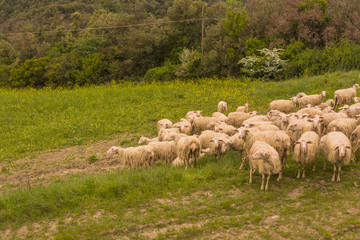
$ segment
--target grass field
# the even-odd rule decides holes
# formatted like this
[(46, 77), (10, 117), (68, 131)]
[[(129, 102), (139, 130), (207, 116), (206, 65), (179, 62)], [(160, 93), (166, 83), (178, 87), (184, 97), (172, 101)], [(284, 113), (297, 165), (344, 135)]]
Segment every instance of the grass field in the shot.
[[(360, 239), (360, 190), (352, 186), (354, 181), (360, 181), (360, 165), (356, 163), (343, 168), (341, 183), (331, 183), (332, 166), (322, 169), (322, 156), (315, 174), (308, 168), (306, 180), (295, 179), (297, 167), (290, 159), (290, 169), (285, 169), (283, 182), (277, 182), (272, 176), (269, 193), (260, 192), (260, 176), (256, 174), (252, 186), (248, 184), (249, 171), (239, 171), (239, 155), (232, 151), (221, 162), (209, 157), (204, 159), (197, 168), (184, 171), (182, 166), (174, 168), (158, 163), (150, 170), (120, 170), (115, 172), (84, 176), (75, 174), (62, 179), (54, 179), (53, 183), (14, 190), (2, 194), (0, 198), (0, 235), (4, 239), (32, 238), (79, 239), (136, 239), (140, 238), (179, 239), (204, 238), (241, 239), (332, 239)], [(310, 78), (296, 79), (284, 82), (252, 82), (233, 79), (205, 79), (194, 82), (181, 82), (155, 83), (147, 85), (129, 84), (54, 91), (16, 90), (1, 90), (0, 133), (0, 161), (9, 166), (16, 163), (19, 158), (40, 155), (53, 149), (117, 138), (126, 135), (120, 143), (133, 146), (140, 135), (153, 136), (156, 132), (156, 121), (164, 117), (177, 122), (187, 111), (201, 109), (206, 116), (216, 110), (217, 101), (226, 100), (231, 111), (246, 102), (251, 103), (251, 110), (265, 112), (271, 99), (288, 98), (301, 91), (310, 94), (326, 90), (331, 97), (336, 89), (351, 86), (356, 82), (360, 82), (358, 71), (344, 73), (336, 73)], [(11, 167), (3, 168), (0, 174), (12, 175)]]

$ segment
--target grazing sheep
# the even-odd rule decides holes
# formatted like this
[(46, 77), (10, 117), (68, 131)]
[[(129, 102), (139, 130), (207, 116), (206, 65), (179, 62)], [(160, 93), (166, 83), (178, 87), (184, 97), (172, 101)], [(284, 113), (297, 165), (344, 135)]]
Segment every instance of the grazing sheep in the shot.
[(160, 120), (159, 120), (157, 124), (157, 128), (158, 132), (162, 129), (164, 129), (171, 128), (173, 124), (170, 120), (166, 119), (162, 119)]
[(288, 113), (292, 112), (294, 109), (296, 105), (296, 97), (294, 97), (289, 100), (275, 100), (271, 102), (270, 103), (270, 110), (277, 110), (281, 112)]
[(243, 112), (247, 113), (248, 111), (249, 104), (247, 103), (245, 103), (244, 106), (241, 106), (236, 109), (236, 112)]
[(330, 107), (334, 105), (334, 100), (332, 99), (327, 100), (326, 102), (322, 103), (321, 103), (317, 106), (322, 110), (328, 107)]
[(201, 146), (199, 138), (196, 136), (189, 136), (181, 138), (178, 140), (176, 147), (177, 156), (179, 157), (180, 161), (184, 163), (186, 169), (190, 166), (196, 167), (196, 162), (200, 155), (201, 150)]
[(193, 133), (196, 134), (197, 134), (205, 130), (210, 130), (214, 129), (215, 125), (218, 121), (218, 119), (213, 117), (191, 117), (190, 116), (189, 121), (192, 125)]
[(299, 108), (301, 109), (306, 107), (309, 103), (310, 104), (313, 106), (321, 104), (326, 94), (325, 90), (324, 92), (323, 90), (320, 94), (308, 95), (298, 99)]
[(212, 114), (212, 117), (219, 119), (217, 120), (221, 122), (226, 122), (227, 120), (227, 118), (225, 114), (219, 112), (215, 112)]
[(344, 118), (340, 119), (337, 119), (330, 122), (328, 126), (328, 132), (334, 132), (338, 131), (344, 133), (349, 139), (351, 136), (352, 132), (356, 129), (357, 125), (357, 121), (355, 119), (349, 118)]
[(227, 107), (227, 103), (223, 101), (220, 101), (218, 104), (217, 111), (222, 113), (226, 113), (228, 109)]
[(143, 136), (139, 139), (138, 143), (139, 145), (146, 144), (150, 143), (151, 142), (159, 141), (158, 137), (152, 138), (148, 138)]
[(318, 159), (319, 145), (319, 136), (316, 132), (310, 131), (308, 131), (303, 133), (299, 139), (295, 143), (293, 158), (295, 162), (299, 163), (299, 168), (297, 176), (297, 178), (300, 178), (301, 172), (301, 168), (303, 171), (302, 178), (305, 178), (305, 169), (306, 165), (313, 163), (314, 163), (313, 171), (315, 171), (316, 167), (317, 157)]
[(154, 159), (154, 153), (151, 147), (147, 145), (143, 146), (133, 147), (124, 148), (120, 147), (111, 147), (106, 153), (111, 154), (115, 153), (119, 154), (120, 158), (123, 162), (126, 167), (132, 168), (141, 167), (139, 166), (151, 167)]
[(214, 131), (217, 132), (224, 133), (228, 135), (229, 136), (231, 136), (237, 133), (237, 129), (231, 125), (229, 125), (225, 123), (216, 123), (215, 128), (214, 126)]
[[(265, 132), (257, 131), (252, 131), (249, 129), (239, 128), (238, 136), (244, 140), (244, 148), (246, 156), (243, 159), (240, 169), (243, 169), (246, 159), (249, 155), (249, 151), (251, 147), (255, 141), (263, 141), (269, 144), (276, 149), (280, 156), (281, 162), (283, 166), (287, 166), (287, 159), (289, 154), (290, 148), (290, 137), (283, 131), (263, 131)], [(282, 179), (282, 173), (279, 173), (278, 181)]]
[(252, 116), (253, 115), (249, 113), (239, 112), (232, 112), (230, 113), (229, 113), (227, 121), (228, 124), (233, 126), (237, 128), (239, 128), (245, 120), (246, 120)]
[[(333, 183), (335, 180), (335, 176), (337, 170), (338, 173), (337, 178), (337, 182), (341, 182), (340, 175), (341, 171), (341, 167), (350, 163), (352, 156), (352, 152), (351, 143), (349, 139), (341, 132), (331, 132), (324, 136), (320, 140), (320, 147), (326, 160), (333, 164), (334, 164), (334, 170), (332, 178)], [(326, 162), (324, 159), (324, 169), (326, 169)]]
[(173, 128), (178, 128), (181, 134), (182, 133), (189, 135), (192, 133), (192, 127), (191, 123), (187, 120), (185, 119), (181, 119), (180, 122), (173, 124)]
[(340, 105), (345, 103), (347, 104), (351, 104), (351, 100), (355, 97), (356, 97), (356, 92), (359, 88), (359, 86), (358, 84), (354, 84), (352, 88), (342, 89), (336, 90), (334, 93), (334, 109), (335, 109)]
[(154, 162), (159, 161), (165, 162), (168, 163), (173, 161), (176, 157), (176, 146), (174, 141), (165, 141), (161, 142), (157, 141), (159, 142), (150, 142), (148, 146), (150, 146), (152, 149), (154, 153)]
[(297, 115), (302, 115), (307, 114), (309, 116), (314, 117), (316, 115), (322, 116), (323, 114), (324, 113), (320, 110), (313, 108), (303, 108), (296, 112)]
[(167, 129), (161, 129), (158, 134), (158, 137), (159, 141), (169, 141), (171, 136), (171, 133), (180, 133), (180, 132), (179, 128), (169, 128)]
[[(262, 175), (262, 179), (261, 190), (267, 191), (268, 189), (269, 180), (272, 174), (281, 174), (282, 169), (279, 155), (277, 151), (270, 145), (262, 141), (255, 141), (251, 148), (250, 147), (249, 155), (250, 175), (249, 184), (253, 183), (252, 182), (252, 175), (256, 170)], [(264, 187), (265, 174), (268, 175), (266, 183), (265, 188)]]
[(190, 111), (187, 113), (185, 118), (189, 121), (189, 118), (193, 116), (194, 117), (199, 117), (203, 116), (201, 114), (202, 111), (198, 110), (196, 111)]

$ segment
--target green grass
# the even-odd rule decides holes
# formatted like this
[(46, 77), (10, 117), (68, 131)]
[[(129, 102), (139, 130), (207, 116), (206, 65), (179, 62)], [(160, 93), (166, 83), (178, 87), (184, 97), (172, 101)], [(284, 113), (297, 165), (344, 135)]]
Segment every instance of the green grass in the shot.
[[(325, 238), (357, 238), (360, 233), (360, 196), (358, 188), (353, 187), (353, 181), (359, 181), (360, 167), (358, 163), (342, 168), (342, 183), (331, 183), (332, 166), (328, 165), (326, 170), (322, 170), (323, 157), (319, 158), (318, 168), (314, 174), (308, 166), (306, 179), (296, 179), (297, 167), (290, 158), (290, 169), (285, 169), (283, 181), (277, 183), (274, 175), (271, 180), (269, 193), (260, 192), (261, 177), (255, 174), (252, 186), (248, 184), (249, 171), (238, 171), (240, 163), (238, 153), (231, 152), (219, 161), (209, 157), (201, 161), (196, 168), (184, 171), (183, 167), (173, 167), (163, 164), (157, 164), (150, 170), (143, 169), (127, 170), (90, 176), (72, 176), (45, 186), (40, 186), (8, 192), (0, 195), (0, 237), (5, 238), (47, 238), (51, 236), (57, 239), (116, 239), (123, 237), (134, 238), (182, 239), (205, 238), (271, 239), (288, 238), (294, 239)], [(197, 82), (174, 82), (145, 85), (117, 85), (60, 91), (4, 90), (0, 91), (1, 106), (0, 125), (1, 160), (14, 160), (19, 157), (31, 155), (36, 151), (42, 151), (108, 138), (122, 134), (154, 135), (156, 131), (156, 120), (167, 117), (174, 122), (184, 116), (187, 111), (201, 109), (207, 115), (216, 110), (218, 100), (226, 100), (231, 110), (246, 102), (253, 104), (250, 109), (265, 112), (271, 99), (288, 98), (299, 92), (316, 93), (326, 89), (331, 96), (335, 89), (351, 86), (355, 82), (359, 82), (359, 71), (346, 73), (335, 73), (317, 77), (298, 79), (278, 83), (244, 82), (235, 79), (219, 80), (204, 79)], [(96, 161), (94, 154), (87, 161)], [(135, 144), (131, 139), (123, 144)], [(2, 172), (9, 171), (3, 167)]]

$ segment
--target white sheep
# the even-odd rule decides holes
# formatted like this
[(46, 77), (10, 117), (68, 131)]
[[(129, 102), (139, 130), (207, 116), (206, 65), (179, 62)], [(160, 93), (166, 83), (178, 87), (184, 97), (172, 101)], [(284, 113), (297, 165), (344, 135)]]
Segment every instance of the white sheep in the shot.
[(159, 141), (158, 137), (152, 138), (150, 138), (142, 136), (141, 137), (138, 142), (139, 145), (146, 144), (150, 143), (151, 142)]
[(321, 103), (317, 106), (322, 110), (328, 107), (332, 107), (334, 104), (334, 100), (332, 99), (327, 100), (326, 102), (322, 103)]
[(269, 121), (258, 121), (260, 122), (256, 122), (246, 123), (244, 122), (242, 125), (242, 127), (247, 128), (254, 128), (260, 131), (274, 131), (281, 130), (271, 122)]
[(328, 132), (330, 132), (339, 131), (343, 133), (349, 138), (351, 137), (352, 132), (356, 129), (357, 125), (357, 121), (355, 119), (349, 118), (340, 118), (342, 119), (337, 119), (330, 122), (328, 126)]
[(249, 104), (247, 103), (245, 103), (244, 106), (239, 106), (236, 110), (236, 112), (243, 112), (247, 113), (248, 111)]
[(141, 167), (139, 166), (151, 167), (154, 160), (154, 153), (151, 147), (147, 145), (144, 146), (132, 147), (125, 148), (112, 146), (107, 152), (108, 154), (112, 154), (116, 153), (119, 154), (120, 158), (123, 162), (124, 166), (131, 168)]
[(189, 120), (190, 124), (191, 122), (193, 133), (196, 134), (197, 134), (205, 130), (210, 130), (214, 129), (215, 125), (218, 121), (218, 119), (214, 117), (190, 117)]
[(332, 178), (333, 183), (335, 180), (335, 175), (337, 170), (338, 173), (337, 178), (337, 182), (341, 182), (340, 175), (341, 171), (341, 167), (350, 163), (352, 156), (352, 152), (351, 143), (347, 136), (340, 132), (331, 132), (324, 136), (320, 140), (320, 147), (323, 153), (325, 159), (324, 162), (324, 169), (326, 169), (326, 160), (330, 162), (330, 163), (334, 164), (334, 170)]
[(308, 121), (304, 119), (297, 119), (290, 121), (290, 122), (286, 130), (286, 132), (289, 136), (291, 139), (292, 147), (294, 143), (294, 142), (298, 141), (298, 140), (304, 132), (308, 131), (312, 131), (314, 130), (313, 123)]
[(289, 100), (275, 100), (271, 102), (270, 103), (270, 109), (268, 110), (277, 110), (281, 112), (288, 113), (292, 112), (296, 106), (296, 97), (294, 97)]
[(321, 104), (327, 92), (323, 91), (319, 94), (317, 94), (304, 96), (301, 98), (297, 99), (299, 106), (299, 108), (304, 108), (307, 106), (305, 105), (311, 104), (313, 106)]
[(322, 116), (323, 114), (324, 113), (320, 110), (315, 108), (303, 108), (296, 112), (297, 115), (302, 115), (306, 114), (308, 116), (314, 117), (316, 115)]
[(352, 88), (342, 89), (336, 90), (334, 93), (334, 109), (340, 105), (344, 103), (349, 104), (351, 104), (351, 100), (355, 97), (356, 97), (356, 92), (359, 88), (359, 86), (358, 84), (354, 84)]
[(266, 121), (270, 121), (270, 119), (265, 115), (255, 115), (257, 116), (253, 116), (247, 119), (242, 123), (244, 124), (253, 122)]
[(174, 141), (165, 141), (159, 142), (151, 142), (147, 145), (151, 147), (154, 153), (154, 162), (159, 161), (165, 162), (167, 163), (171, 162), (177, 157), (176, 152), (176, 146)]
[[(267, 191), (268, 189), (269, 180), (272, 174), (281, 174), (282, 169), (279, 155), (277, 151), (270, 145), (262, 141), (256, 141), (252, 146), (249, 152), (249, 156), (250, 174), (249, 184), (253, 183), (252, 182), (252, 175), (256, 170), (262, 175), (262, 179), (261, 190)], [(264, 186), (265, 175), (268, 175), (265, 187)]]
[(199, 117), (203, 116), (201, 114), (202, 111), (198, 110), (196, 111), (190, 111), (187, 113), (185, 118), (189, 121), (189, 118), (193, 116), (194, 117)]
[(252, 116), (253, 115), (249, 113), (239, 112), (230, 112), (227, 119), (227, 124), (231, 125), (237, 128), (239, 128), (245, 120), (246, 120)]
[(187, 120), (185, 119), (181, 119), (180, 122), (173, 124), (173, 128), (178, 128), (181, 134), (182, 133), (189, 135), (192, 133), (192, 127), (191, 123)]
[(215, 112), (212, 114), (212, 117), (219, 119), (217, 120), (221, 122), (226, 122), (227, 120), (227, 118), (225, 114), (219, 112)]
[(220, 122), (222, 123), (216, 123), (215, 128), (214, 126), (214, 131), (216, 132), (228, 134), (226, 135), (231, 136), (237, 133), (237, 129), (234, 126), (226, 124), (227, 123)]
[(223, 155), (226, 152), (230, 145), (229, 137), (228, 135), (223, 133), (219, 133), (209, 130), (204, 130), (199, 137), (200, 144), (202, 149), (206, 149), (209, 148), (209, 154), (211, 155), (215, 155), (215, 157)]
[(169, 119), (162, 119), (158, 121), (157, 124), (157, 128), (158, 132), (162, 129), (164, 129), (171, 128), (173, 124)]
[(179, 128), (169, 128), (167, 129), (161, 129), (158, 134), (158, 137), (159, 141), (169, 141), (171, 138), (171, 133), (180, 133), (180, 132)]
[(223, 101), (220, 101), (218, 104), (217, 108), (217, 112), (226, 113), (228, 109), (227, 107), (227, 103)]
[(299, 169), (297, 174), (297, 178), (300, 178), (301, 174), (301, 168), (303, 171), (302, 178), (305, 178), (305, 169), (306, 165), (313, 163), (314, 163), (313, 171), (315, 171), (316, 167), (317, 157), (318, 159), (319, 145), (319, 136), (316, 132), (310, 131), (308, 131), (303, 133), (299, 139), (295, 143), (294, 151), (293, 156), (294, 161), (298, 163), (299, 165)]
[(323, 134), (327, 130), (329, 123), (334, 120), (342, 118), (347, 118), (347, 115), (343, 113), (331, 112), (329, 113), (325, 113), (319, 118), (322, 120), (323, 130)]
[(184, 164), (186, 169), (190, 166), (196, 167), (196, 162), (200, 155), (201, 151), (201, 146), (199, 138), (196, 136), (188, 136), (186, 137), (180, 138), (176, 145), (177, 155), (179, 158)]

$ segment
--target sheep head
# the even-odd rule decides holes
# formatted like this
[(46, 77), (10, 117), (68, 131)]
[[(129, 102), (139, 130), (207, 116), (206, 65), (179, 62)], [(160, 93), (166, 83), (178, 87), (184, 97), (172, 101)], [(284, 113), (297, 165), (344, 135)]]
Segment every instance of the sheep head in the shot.
[(245, 128), (241, 127), (242, 128), (238, 128), (238, 138), (241, 139), (245, 139), (245, 138), (249, 132), (249, 130)]
[(256, 151), (251, 157), (252, 160), (267, 160), (269, 159), (271, 155), (268, 151), (264, 150), (258, 150), (260, 151)]
[(357, 90), (360, 88), (358, 84), (354, 84), (353, 87), (356, 91)]
[(334, 149), (335, 153), (336, 152), (340, 159), (344, 158), (344, 157), (346, 154), (346, 149), (351, 149), (351, 146), (346, 145), (342, 144), (337, 145)]
[(320, 95), (322, 96), (323, 99), (326, 95), (328, 93), (326, 91), (322, 91), (321, 93), (320, 91)]
[(296, 131), (302, 131), (303, 130), (303, 126), (299, 124), (290, 124), (288, 127), (289, 130)]
[(310, 141), (302, 140), (303, 141), (299, 141), (295, 142), (295, 144), (299, 144), (300, 146), (300, 152), (306, 154), (308, 150), (307, 146), (308, 144), (312, 144), (314, 142)]
[(119, 155), (119, 151), (120, 152), (122, 148), (120, 147), (113, 146), (105, 153), (110, 154), (118, 153)]

